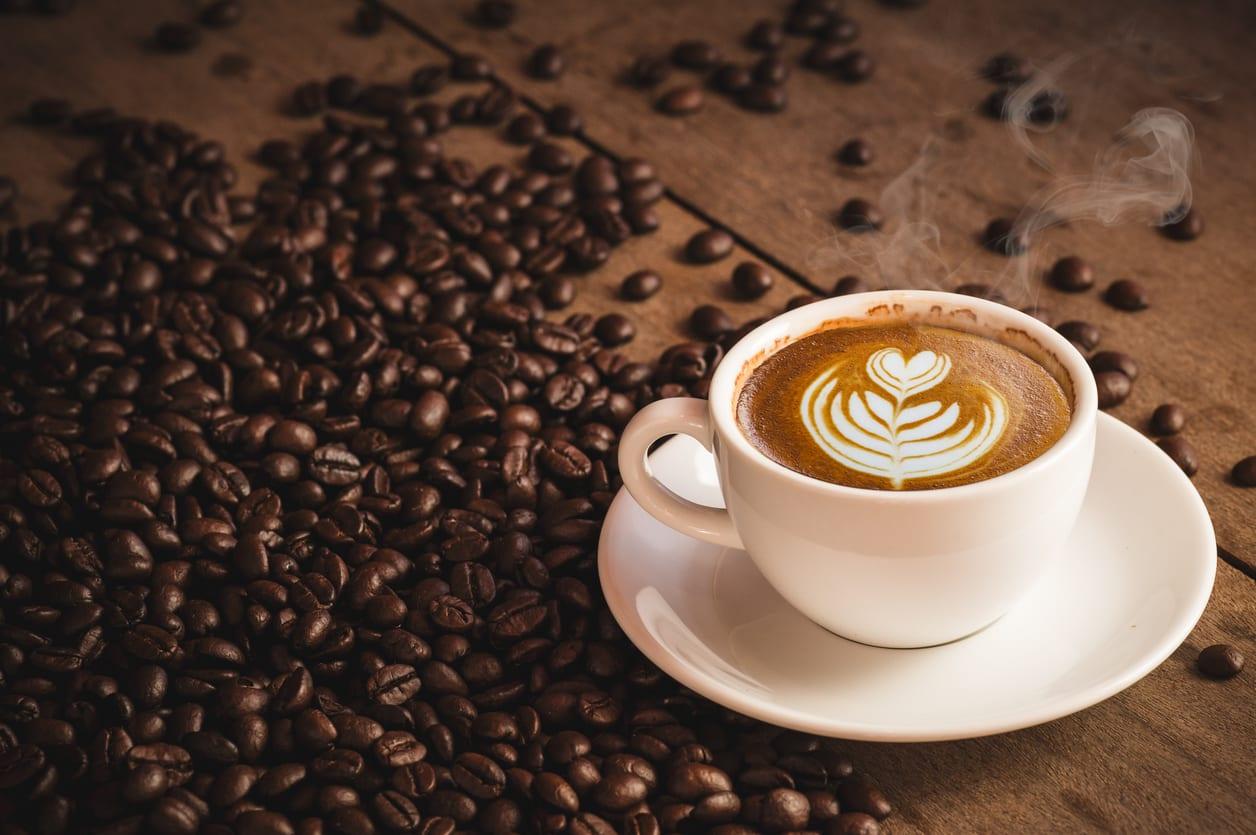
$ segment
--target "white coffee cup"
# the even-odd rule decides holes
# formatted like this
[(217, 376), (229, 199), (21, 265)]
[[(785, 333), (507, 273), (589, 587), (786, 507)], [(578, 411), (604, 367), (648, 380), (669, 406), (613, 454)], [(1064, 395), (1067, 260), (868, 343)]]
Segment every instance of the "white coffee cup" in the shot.
[[(1093, 461), (1097, 407), (1095, 381), (1084, 357), (1051, 327), (1010, 307), (962, 295), (921, 291), (884, 291), (823, 300), (777, 316), (748, 334), (728, 352), (712, 377), (708, 399), (675, 398), (658, 401), (640, 411), (623, 431), (618, 460), (625, 485), (638, 504), (670, 527), (704, 541), (746, 550), (768, 582), (797, 609), (829, 631), (866, 644), (903, 648), (935, 645), (968, 636), (1002, 616), (1040, 577), (1067, 538), (1080, 511)], [(1044, 366), (1060, 383), (1072, 406), (1071, 421), (1062, 437), (1041, 456), (1003, 475), (962, 486), (919, 490), (880, 490), (837, 485), (802, 475), (769, 459), (749, 442), (735, 418), (739, 386), (758, 363), (778, 349), (836, 319), (844, 322), (915, 321), (979, 334), (1017, 348)], [(673, 493), (651, 476), (646, 455), (655, 440), (678, 433), (692, 436), (713, 453), (727, 510), (696, 504)]]

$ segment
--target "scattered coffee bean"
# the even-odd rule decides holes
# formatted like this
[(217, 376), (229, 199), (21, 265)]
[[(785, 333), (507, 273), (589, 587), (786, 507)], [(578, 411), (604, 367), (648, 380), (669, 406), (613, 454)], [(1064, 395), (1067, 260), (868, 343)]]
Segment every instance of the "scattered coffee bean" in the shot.
[(463, 53), (454, 57), (449, 68), (450, 77), (459, 81), (481, 81), (491, 78), (493, 74), (493, 68), (487, 59), (480, 55), (468, 53)]
[(697, 70), (707, 70), (713, 68), (721, 59), (720, 54), (716, 48), (707, 41), (699, 40), (687, 40), (677, 44), (672, 51), (671, 56), (672, 62), (677, 66), (688, 69)]
[(544, 122), (539, 116), (530, 112), (522, 112), (507, 124), (505, 131), (506, 138), (512, 143), (522, 145), (530, 145), (546, 135), (546, 130)]
[(1118, 406), (1128, 398), (1132, 387), (1130, 378), (1118, 370), (1095, 371), (1095, 379), (1098, 395), (1098, 404), (1101, 409), (1109, 409)]
[(759, 298), (769, 291), (775, 282), (771, 272), (759, 262), (747, 261), (737, 265), (732, 274), (732, 284), (737, 295), (744, 299), (750, 300)]
[(1028, 80), (1032, 74), (1032, 69), (1028, 61), (1022, 57), (1009, 52), (1003, 52), (992, 56), (982, 67), (980, 73), (983, 78), (1001, 84), (1016, 85), (1021, 84)]
[(615, 313), (609, 313), (599, 318), (594, 327), (594, 335), (605, 345), (615, 347), (628, 343), (636, 336), (636, 329), (631, 320), (621, 314)]
[(854, 138), (844, 143), (838, 152), (837, 157), (842, 164), (853, 167), (862, 167), (871, 163), (873, 159), (873, 152), (869, 143), (860, 138)]
[(498, 29), (508, 27), (515, 21), (518, 11), (516, 4), (511, 0), (481, 0), (476, 6), (473, 18), (479, 25), (487, 28)]
[(1256, 456), (1250, 456), (1241, 460), (1235, 464), (1231, 471), (1231, 478), (1234, 483), (1241, 487), (1256, 487)]
[(862, 232), (881, 229), (885, 219), (879, 208), (869, 201), (861, 198), (852, 198), (846, 202), (839, 213), (838, 222), (841, 227), (849, 231)]
[(1104, 293), (1104, 300), (1110, 305), (1120, 310), (1132, 312), (1142, 310), (1149, 306), (1148, 296), (1145, 289), (1140, 283), (1130, 279), (1121, 279), (1112, 283)]
[(294, 92), (291, 103), (291, 108), (294, 114), (300, 116), (313, 116), (322, 113), (328, 105), (326, 89), (323, 83), (318, 81), (310, 81), (298, 86)]
[(692, 263), (701, 264), (712, 263), (726, 257), (733, 251), (734, 241), (731, 235), (721, 229), (710, 228), (696, 233), (687, 241), (684, 252), (686, 259)]
[(654, 87), (666, 80), (671, 74), (671, 66), (665, 59), (643, 55), (634, 61), (627, 74), (629, 81), (636, 86), (644, 88)]
[(737, 99), (738, 104), (745, 109), (766, 113), (775, 113), (784, 110), (788, 102), (787, 94), (784, 85), (775, 84), (752, 83), (739, 93)]
[(776, 51), (784, 44), (784, 32), (781, 25), (771, 20), (764, 19), (757, 21), (745, 36), (745, 43), (749, 48), (762, 51)]
[(1162, 233), (1173, 240), (1184, 241), (1193, 241), (1203, 233), (1204, 223), (1202, 216), (1196, 208), (1192, 207), (1169, 215), (1174, 220), (1167, 220), (1161, 227)]
[(800, 62), (806, 68), (822, 72), (834, 71), (846, 54), (847, 50), (842, 44), (829, 41), (818, 40), (802, 54)]
[(202, 11), (199, 19), (202, 25), (212, 28), (226, 28), (236, 25), (243, 17), (243, 7), (238, 0), (217, 0), (208, 4)]
[(1180, 435), (1174, 435), (1157, 440), (1157, 444), (1182, 470), (1188, 476), (1193, 476), (1198, 470), (1198, 456), (1192, 444)]
[(867, 292), (873, 289), (870, 285), (861, 278), (856, 276), (851, 275), (839, 278), (834, 286), (832, 295), (836, 296), (840, 296), (863, 292)]
[(1185, 427), (1186, 421), (1185, 409), (1177, 404), (1167, 403), (1159, 406), (1154, 410), (1150, 422), (1152, 433), (1159, 435), (1175, 435)]
[(1008, 256), (1019, 256), (1028, 251), (1029, 245), (1028, 237), (1024, 230), (1016, 227), (1015, 221), (1007, 218), (996, 218), (989, 223), (982, 234), (982, 243), (989, 250), (998, 254)]
[(839, 79), (848, 83), (858, 83), (866, 80), (873, 75), (875, 68), (875, 63), (871, 57), (861, 50), (855, 49), (848, 52), (836, 63), (835, 70)]
[(526, 63), (526, 70), (531, 77), (542, 80), (551, 80), (559, 78), (564, 72), (566, 65), (565, 57), (560, 49), (552, 44), (545, 44), (536, 48), (529, 56)]
[(628, 275), (620, 285), (620, 295), (623, 299), (631, 301), (642, 301), (648, 299), (660, 290), (662, 286), (662, 278), (655, 272), (648, 270), (641, 270)]
[(551, 108), (546, 115), (545, 123), (548, 130), (553, 134), (562, 136), (573, 135), (580, 132), (583, 127), (583, 122), (577, 111), (569, 105), (559, 104)]
[(1033, 97), (1029, 104), (1028, 118), (1033, 123), (1040, 126), (1051, 126), (1065, 119), (1069, 111), (1067, 100), (1063, 93), (1057, 90), (1044, 90)]
[(1094, 271), (1090, 264), (1077, 256), (1065, 256), (1057, 261), (1051, 270), (1048, 276), (1050, 283), (1058, 289), (1068, 292), (1080, 292), (1088, 289), (1094, 285)]
[(1139, 368), (1132, 356), (1119, 351), (1106, 350), (1095, 354), (1090, 361), (1091, 368), (1096, 371), (1119, 371), (1132, 381), (1136, 380), (1139, 374)]
[(860, 36), (860, 26), (856, 21), (842, 14), (829, 14), (828, 22), (815, 33), (818, 40), (832, 43), (843, 44), (854, 43)]
[(672, 116), (688, 115), (699, 111), (704, 106), (704, 98), (701, 88), (695, 85), (684, 85), (667, 90), (656, 102), (656, 108), (662, 113)]
[(721, 64), (711, 75), (708, 82), (714, 89), (727, 94), (736, 94), (747, 89), (753, 82), (752, 74), (749, 68), (729, 62)]
[(715, 305), (706, 304), (698, 307), (691, 314), (689, 322), (691, 330), (699, 337), (708, 340), (715, 340), (732, 331), (735, 326), (730, 316), (721, 308)]
[(164, 51), (172, 53), (183, 53), (191, 51), (199, 45), (201, 37), (200, 32), (195, 26), (176, 22), (167, 22), (159, 25), (155, 32), (154, 41), (158, 48)]
[(780, 85), (785, 83), (790, 75), (790, 68), (778, 54), (774, 53), (764, 56), (754, 63), (751, 69), (753, 81), (763, 85)]
[(1073, 320), (1061, 324), (1055, 329), (1064, 337), (1082, 348), (1086, 352), (1093, 351), (1101, 342), (1101, 333), (1099, 328), (1091, 323), (1083, 321)]
[(1197, 660), (1197, 666), (1200, 672), (1211, 678), (1222, 680), (1231, 678), (1239, 674), (1243, 669), (1245, 662), (1243, 654), (1234, 646), (1227, 644), (1217, 644), (1208, 647), (1201, 651)]

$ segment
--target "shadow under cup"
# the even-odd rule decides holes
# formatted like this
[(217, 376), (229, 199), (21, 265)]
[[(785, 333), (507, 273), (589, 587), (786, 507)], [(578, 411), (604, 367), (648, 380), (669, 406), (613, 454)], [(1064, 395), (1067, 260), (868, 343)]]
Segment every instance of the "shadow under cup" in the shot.
[[(949, 642), (982, 629), (1006, 612), (1039, 578), (1069, 534), (1081, 508), (1093, 459), (1097, 398), (1087, 362), (1070, 343), (1044, 323), (997, 303), (949, 293), (890, 291), (829, 299), (791, 311), (764, 324), (732, 348), (712, 381), (710, 393), (711, 439), (727, 510), (744, 547), (769, 582), (796, 608), (832, 632), (864, 643), (893, 647), (917, 647)], [(735, 409), (741, 387), (760, 362), (790, 343), (828, 327), (903, 323), (932, 325), (974, 334), (1015, 348), (1042, 366), (1060, 385), (1072, 409), (1067, 429), (1051, 448), (1021, 466), (991, 478), (957, 486), (904, 491), (854, 487), (817, 480), (784, 467), (756, 449), (742, 431)]]

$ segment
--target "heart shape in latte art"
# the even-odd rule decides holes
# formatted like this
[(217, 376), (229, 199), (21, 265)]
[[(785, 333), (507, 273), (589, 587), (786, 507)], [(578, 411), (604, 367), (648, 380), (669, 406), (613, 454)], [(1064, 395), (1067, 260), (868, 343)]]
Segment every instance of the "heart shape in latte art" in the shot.
[(907, 359), (899, 348), (889, 347), (875, 351), (868, 359), (864, 369), (869, 382), (881, 391), (841, 392), (837, 375), (844, 363), (835, 363), (815, 378), (804, 391), (800, 405), (801, 419), (815, 442), (830, 457), (847, 468), (888, 479), (896, 489), (909, 479), (940, 476), (960, 471), (978, 461), (994, 447), (1007, 427), (1007, 406), (1003, 396), (987, 385), (983, 385), (984, 396), (972, 415), (964, 416), (960, 404), (935, 401), (912, 403), (911, 399), (941, 384), (953, 366), (949, 356), (925, 350)]

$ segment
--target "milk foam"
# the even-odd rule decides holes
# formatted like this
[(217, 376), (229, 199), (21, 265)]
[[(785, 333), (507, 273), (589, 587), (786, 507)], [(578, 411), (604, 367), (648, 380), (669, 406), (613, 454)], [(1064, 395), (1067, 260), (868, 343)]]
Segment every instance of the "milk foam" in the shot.
[(1008, 409), (1003, 395), (983, 383), (984, 396), (978, 414), (970, 415), (965, 423), (958, 402), (944, 406), (938, 401), (911, 403), (911, 399), (939, 385), (951, 371), (952, 363), (948, 355), (924, 350), (907, 359), (899, 348), (887, 347), (872, 353), (865, 366), (866, 379), (885, 395), (873, 390), (842, 392), (837, 377), (844, 364), (839, 361), (821, 372), (804, 390), (799, 409), (802, 421), (816, 444), (832, 459), (852, 470), (888, 479), (895, 488), (901, 488), (905, 480), (946, 475), (969, 467), (992, 450), (1008, 426)]

